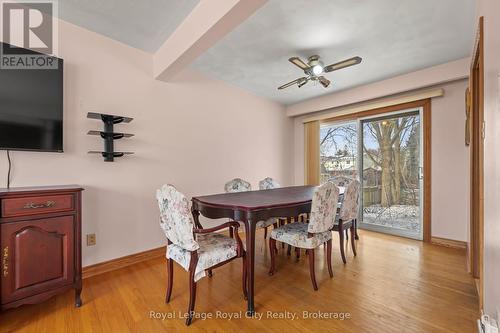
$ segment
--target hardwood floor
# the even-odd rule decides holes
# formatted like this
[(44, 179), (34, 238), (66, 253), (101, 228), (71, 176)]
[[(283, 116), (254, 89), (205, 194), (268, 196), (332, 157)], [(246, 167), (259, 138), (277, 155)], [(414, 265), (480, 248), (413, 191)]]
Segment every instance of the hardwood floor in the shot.
[[(73, 306), (74, 297), (72, 292), (58, 296), (42, 304), (21, 307), (0, 314), (0, 332), (177, 332), (234, 332), (238, 331), (263, 332), (474, 332), (474, 321), (478, 316), (478, 301), (474, 288), (474, 281), (466, 271), (465, 251), (361, 230), (357, 257), (353, 257), (350, 246), (346, 245), (347, 265), (341, 263), (338, 247), (338, 239), (334, 239), (333, 254), (334, 279), (329, 278), (322, 247), (316, 254), (316, 272), (319, 290), (314, 292), (309, 277), (307, 257), (302, 253), (300, 261), (296, 264), (294, 254), (290, 257), (279, 247), (276, 274), (268, 276), (270, 257), (261, 232), (257, 234), (256, 263), (256, 308), (262, 319), (247, 319), (244, 312), (246, 303), (243, 299), (240, 282), (241, 272), (241, 259), (215, 270), (212, 278), (205, 277), (198, 283), (196, 312), (216, 315), (216, 311), (244, 316), (236, 319), (195, 319), (190, 327), (186, 327), (178, 314), (186, 312), (188, 300), (188, 274), (178, 266), (174, 264), (174, 284), (171, 303), (165, 305), (166, 267), (164, 258), (154, 259), (111, 272), (85, 279), (83, 290), (83, 306), (78, 309)], [(349, 319), (304, 319), (303, 311), (349, 313)], [(277, 316), (287, 311), (298, 316), (296, 320), (268, 318), (267, 311), (274, 311)], [(178, 318), (165, 320), (150, 318), (151, 311), (159, 316), (175, 314)]]

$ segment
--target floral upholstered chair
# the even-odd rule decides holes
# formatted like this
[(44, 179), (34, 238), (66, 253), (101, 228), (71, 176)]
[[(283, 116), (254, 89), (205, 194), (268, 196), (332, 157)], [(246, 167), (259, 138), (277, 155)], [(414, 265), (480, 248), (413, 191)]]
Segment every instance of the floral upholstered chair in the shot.
[(267, 177), (265, 178), (259, 182), (259, 189), (262, 190), (266, 190), (273, 189), (281, 187), (281, 186), (277, 181), (270, 177)]
[[(269, 177), (265, 178), (259, 182), (259, 190), (268, 190), (278, 188), (282, 186), (275, 180)], [(278, 219), (274, 218), (272, 218), (265, 221), (259, 221), (257, 224), (257, 228), (264, 228), (264, 239), (268, 238), (267, 237), (268, 230), (267, 228), (273, 224), (275, 228), (278, 227)]]
[[(166, 303), (169, 303), (172, 291), (173, 279), (173, 262), (175, 261), (189, 273), (190, 297), (186, 325), (190, 325), (192, 320), (195, 302), (197, 281), (206, 275), (206, 271), (226, 263), (236, 258), (243, 258), (243, 273), (242, 277), (243, 291), (246, 298), (247, 293), (246, 289), (245, 252), (237, 232), (239, 224), (235, 222), (228, 222), (210, 229), (196, 229), (190, 212), (188, 199), (172, 185), (164, 185), (156, 194), (160, 211), (160, 225), (168, 241), (167, 252), (167, 266), (168, 274)], [(226, 228), (235, 229), (235, 238), (230, 237), (214, 232)]]
[(269, 247), (271, 254), (271, 267), (269, 273), (272, 276), (276, 270), (276, 251), (275, 242), (279, 241), (295, 247), (305, 249), (309, 259), (310, 273), (312, 283), (314, 290), (318, 290), (315, 276), (314, 263), (314, 252), (316, 248), (325, 243), (327, 244), (327, 263), (330, 277), (333, 277), (333, 272), (331, 264), (332, 230), (335, 219), (339, 195), (339, 188), (332, 183), (327, 182), (316, 189), (313, 195), (309, 223), (292, 223), (284, 225), (276, 229), (272, 230), (269, 242)]
[(355, 239), (359, 238), (357, 231), (357, 223), (359, 203), (360, 182), (355, 179), (342, 176), (329, 179), (329, 181), (339, 187), (344, 187), (344, 192), (339, 203), (339, 209), (338, 209), (333, 230), (339, 232), (339, 241), (341, 257), (345, 264), (346, 260), (344, 246), (344, 233), (347, 237), (347, 231), (351, 230), (351, 245), (354, 256), (356, 253), (356, 248)]
[(251, 191), (251, 184), (248, 182), (240, 178), (235, 178), (225, 184), (224, 188), (226, 193), (231, 193), (240, 192)]
[[(251, 191), (251, 184), (248, 182), (240, 178), (234, 178), (225, 184), (224, 189), (226, 193), (233, 193)], [(230, 237), (233, 237), (233, 229), (230, 229), (229, 233)]]

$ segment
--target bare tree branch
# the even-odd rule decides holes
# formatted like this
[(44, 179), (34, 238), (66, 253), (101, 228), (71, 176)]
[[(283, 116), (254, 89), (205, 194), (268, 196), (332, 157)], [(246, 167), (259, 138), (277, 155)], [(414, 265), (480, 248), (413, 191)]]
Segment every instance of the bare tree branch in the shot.
[(363, 145), (363, 149), (364, 151), (367, 155), (377, 166), (381, 166), (381, 163), (377, 161), (371, 152)]

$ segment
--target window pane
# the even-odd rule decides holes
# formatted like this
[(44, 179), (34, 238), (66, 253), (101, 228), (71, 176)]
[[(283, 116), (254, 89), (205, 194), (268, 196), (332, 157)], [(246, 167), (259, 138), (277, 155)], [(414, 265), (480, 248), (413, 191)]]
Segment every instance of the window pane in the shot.
[(330, 177), (339, 176), (357, 177), (357, 122), (342, 123), (322, 125), (320, 131), (320, 165), (321, 173), (320, 182), (324, 184)]

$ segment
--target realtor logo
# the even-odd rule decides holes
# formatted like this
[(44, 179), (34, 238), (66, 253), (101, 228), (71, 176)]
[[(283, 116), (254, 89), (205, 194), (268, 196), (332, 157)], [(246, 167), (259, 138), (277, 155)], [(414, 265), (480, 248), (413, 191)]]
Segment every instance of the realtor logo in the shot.
[(57, 22), (54, 18), (55, 3), (48, 1), (38, 1), (34, 0), (29, 2), (15, 1), (1, 1), (1, 13), (2, 23), (1, 25), (2, 47), (0, 51), (1, 56), (0, 69), (57, 69), (58, 63), (57, 58), (52, 56), (55, 52), (55, 47)]

